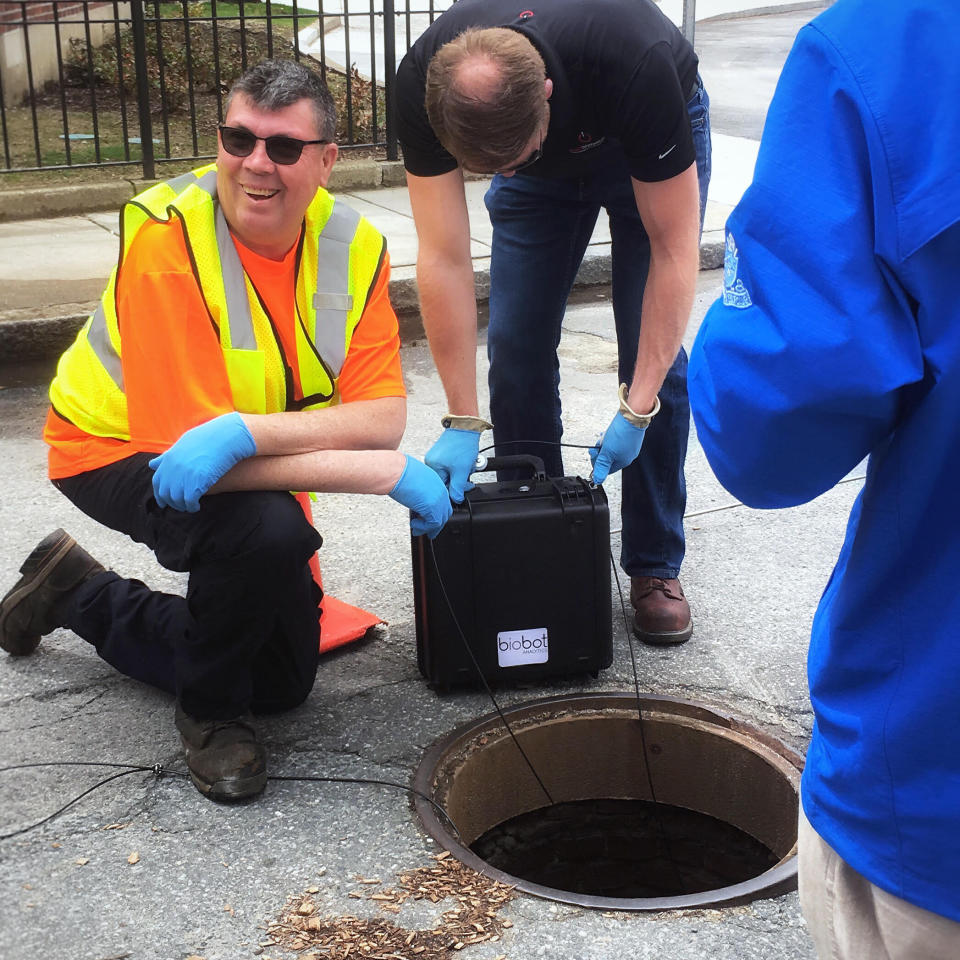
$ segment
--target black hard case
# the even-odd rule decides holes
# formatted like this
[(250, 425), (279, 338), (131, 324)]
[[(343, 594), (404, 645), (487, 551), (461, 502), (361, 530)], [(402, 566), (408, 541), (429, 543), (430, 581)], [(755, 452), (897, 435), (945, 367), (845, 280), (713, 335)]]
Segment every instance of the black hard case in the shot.
[[(418, 664), (422, 675), (436, 687), (480, 684), (477, 665), (490, 685), (585, 673), (596, 674), (612, 663), (609, 532), (609, 509), (603, 488), (575, 477), (547, 479), (538, 457), (491, 457), (485, 469), (498, 470), (525, 465), (535, 474), (531, 479), (478, 483), (455, 508), (450, 521), (432, 542), (426, 537), (412, 537), (412, 548)], [(502, 664), (502, 657), (543, 656), (544, 633), (547, 640), (546, 661)], [(461, 629), (476, 661), (476, 667), (464, 646)]]

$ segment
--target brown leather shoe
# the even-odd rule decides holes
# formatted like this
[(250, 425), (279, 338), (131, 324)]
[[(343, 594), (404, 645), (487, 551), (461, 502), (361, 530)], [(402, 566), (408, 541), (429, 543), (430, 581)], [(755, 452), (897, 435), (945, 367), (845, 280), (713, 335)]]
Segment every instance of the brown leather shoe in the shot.
[(635, 609), (634, 633), (642, 642), (653, 645), (671, 645), (686, 642), (692, 634), (692, 624), (690, 608), (678, 579), (667, 579), (645, 576), (631, 578), (631, 602)]
[(265, 752), (258, 742), (252, 717), (248, 714), (229, 720), (198, 720), (188, 715), (178, 703), (175, 716), (175, 723), (179, 731), (192, 781), (199, 791), (209, 798), (218, 801), (234, 801), (256, 796), (264, 790), (267, 780), (266, 759)]
[(31, 654), (39, 644), (42, 636), (63, 625), (62, 617), (66, 602), (73, 591), (92, 576), (104, 571), (104, 567), (78, 545), (74, 539), (62, 529), (57, 529), (37, 545), (20, 568), (21, 578), (0, 602), (0, 647), (12, 655), (21, 656)]

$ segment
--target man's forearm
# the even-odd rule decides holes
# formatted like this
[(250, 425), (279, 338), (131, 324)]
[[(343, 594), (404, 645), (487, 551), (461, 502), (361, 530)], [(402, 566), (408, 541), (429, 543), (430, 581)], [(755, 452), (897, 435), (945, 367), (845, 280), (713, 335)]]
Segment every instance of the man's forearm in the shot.
[(406, 461), (405, 455), (395, 450), (326, 450), (308, 453), (282, 456), (260, 456), (242, 461), (232, 468), (209, 492), (216, 493), (249, 490), (302, 490), (306, 491), (375, 494), (387, 494), (393, 489), (403, 472)]
[(686, 250), (681, 257), (667, 253), (651, 255), (650, 267), (642, 304), (642, 318), (635, 369), (628, 396), (628, 404), (636, 412), (645, 413), (652, 409), (661, 386), (681, 347), (694, 299), (699, 257), (698, 247), (692, 251)]
[(693, 302), (699, 265), (699, 246), (700, 226), (699, 189), (696, 164), (692, 163), (684, 172), (665, 181), (650, 183), (633, 180), (633, 187), (639, 213), (650, 240), (650, 263), (643, 300), (637, 358), (627, 401), (632, 410), (643, 415), (652, 409), (665, 376), (679, 352)]
[(284, 412), (261, 415), (241, 414), (256, 444), (258, 458), (274, 456), (291, 456), (319, 451), (396, 449), (405, 428), (406, 402), (404, 397), (387, 397), (341, 404), (312, 411)]
[(416, 266), (422, 318), (433, 358), (446, 394), (449, 412), (461, 415), (478, 415), (476, 368), (477, 314), (472, 261), (439, 261), (422, 254)]

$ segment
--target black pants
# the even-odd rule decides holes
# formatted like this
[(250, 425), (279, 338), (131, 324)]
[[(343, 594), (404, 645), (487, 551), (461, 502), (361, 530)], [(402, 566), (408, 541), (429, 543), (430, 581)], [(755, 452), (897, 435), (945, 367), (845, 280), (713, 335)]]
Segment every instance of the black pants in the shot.
[(85, 514), (151, 548), (164, 568), (190, 572), (186, 598), (150, 590), (144, 583), (106, 571), (86, 582), (72, 598), (66, 625), (94, 646), (102, 658), (126, 675), (177, 695), (187, 713), (199, 719), (229, 719), (247, 710), (270, 712), (291, 708), (305, 700), (314, 683), (318, 654), (318, 608), (321, 594), (310, 573), (307, 562), (323, 541), (293, 497), (285, 492), (242, 492), (204, 496), (199, 512), (193, 514), (159, 506), (153, 496), (150, 456), (138, 454), (111, 465), (54, 483)]

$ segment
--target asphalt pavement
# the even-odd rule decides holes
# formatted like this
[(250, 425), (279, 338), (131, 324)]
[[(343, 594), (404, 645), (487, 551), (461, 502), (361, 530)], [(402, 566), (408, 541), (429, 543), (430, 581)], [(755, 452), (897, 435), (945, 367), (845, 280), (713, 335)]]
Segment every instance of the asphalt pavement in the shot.
[[(272, 780), (260, 800), (237, 806), (212, 805), (183, 779), (135, 771), (101, 787), (49, 822), (0, 842), (0, 954), (12, 960), (54, 955), (69, 960), (234, 960), (251, 957), (291, 960), (297, 954), (277, 944), (272, 925), (290, 898), (309, 894), (317, 918), (346, 926), (350, 917), (385, 917), (411, 933), (434, 926), (456, 900), (407, 899), (394, 914), (369, 897), (395, 886), (414, 869), (434, 866), (439, 847), (421, 829), (407, 794), (372, 784)], [(812, 721), (806, 689), (805, 659), (811, 617), (842, 539), (846, 516), (861, 483), (857, 474), (804, 508), (755, 512), (740, 505), (716, 484), (693, 434), (688, 459), (687, 556), (682, 576), (696, 619), (693, 639), (678, 649), (635, 648), (641, 692), (695, 700), (731, 712), (799, 751), (805, 748)], [(387, 622), (363, 641), (322, 658), (315, 689), (302, 708), (259, 722), (274, 774), (407, 782), (429, 744), (492, 707), (484, 693), (460, 692), (440, 696), (425, 685), (417, 670), (408, 534), (404, 512), (387, 498), (324, 494), (315, 507), (325, 585), (333, 595), (374, 611)], [(58, 629), (32, 657), (0, 661), (0, 765), (107, 762), (184, 770), (170, 697), (118, 675), (72, 632)], [(795, 894), (730, 908), (644, 914), (590, 910), (519, 895), (495, 912), (509, 923), (498, 940), (449, 951), (470, 960), (665, 958), (675, 960), (814, 960)], [(38, 438), (47, 404), (45, 386), (6, 379), (0, 389), (0, 589), (8, 589), (24, 556), (47, 531), (62, 525), (102, 562), (157, 589), (182, 592), (184, 577), (162, 569), (148, 550), (84, 517), (46, 481), (44, 443)], [(718, 191), (711, 196), (717, 232), (749, 173), (730, 165), (732, 187), (723, 193), (723, 155), (755, 150), (762, 120), (756, 102), (769, 94), (793, 33), (812, 13), (766, 16), (767, 34), (750, 21), (751, 56), (733, 53), (742, 20), (698, 27), (698, 47), (713, 102)], [(0, 324), (36, 323), (22, 283), (63, 282), (81, 304), (95, 298), (116, 251), (109, 218), (87, 213), (41, 227), (24, 220), (0, 226), (0, 279), (4, 290), (23, 293), (25, 314)], [(616, 347), (608, 289), (602, 284), (579, 289), (566, 315), (560, 353), (566, 441), (589, 444), (612, 414), (616, 387)], [(59, 765), (0, 771), (0, 835), (28, 828), (117, 769)], [(413, 328), (401, 351), (410, 400), (404, 450), (421, 456), (435, 438), (445, 403), (426, 344)], [(502, 707), (564, 692), (628, 690), (634, 686), (628, 635), (614, 598), (614, 663), (597, 678), (505, 688), (497, 693)], [(387, 233), (398, 274), (412, 263), (413, 248), (404, 193), (351, 191), (351, 199)], [(722, 284), (719, 269), (702, 270), (687, 345)], [(479, 274), (489, 239), (481, 215), (471, 220)], [(733, 135), (715, 117), (741, 116), (740, 99), (758, 115)], [(720, 76), (721, 49), (740, 65), (741, 83)], [(47, 264), (38, 276), (16, 275), (14, 263), (32, 258)], [(567, 473), (587, 473), (586, 451), (569, 450)], [(616, 476), (605, 485), (616, 518), (620, 483)], [(476, 355), (480, 384), (485, 383), (485, 345)], [(471, 206), (479, 213), (481, 185), (471, 188)], [(595, 259), (602, 262), (604, 237), (597, 234)]]

